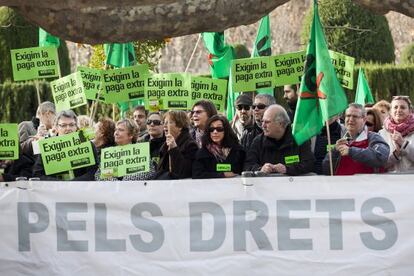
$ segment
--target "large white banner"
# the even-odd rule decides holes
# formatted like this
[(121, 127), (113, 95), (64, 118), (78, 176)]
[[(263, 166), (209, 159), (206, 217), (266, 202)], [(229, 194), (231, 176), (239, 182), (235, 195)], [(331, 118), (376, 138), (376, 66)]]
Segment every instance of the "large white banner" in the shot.
[(412, 275), (414, 270), (414, 187), (412, 175), (361, 175), (348, 177), (285, 177), (236, 179), (128, 182), (19, 182), (7, 187), (3, 183), (0, 189), (0, 275), (231, 275)]

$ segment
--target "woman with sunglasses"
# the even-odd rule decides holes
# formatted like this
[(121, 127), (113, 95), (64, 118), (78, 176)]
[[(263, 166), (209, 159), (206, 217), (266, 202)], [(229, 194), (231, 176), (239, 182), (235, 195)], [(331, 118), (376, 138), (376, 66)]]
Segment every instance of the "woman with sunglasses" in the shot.
[(245, 156), (245, 152), (239, 143), (236, 135), (233, 130), (232, 130), (228, 121), (224, 116), (216, 115), (208, 119), (206, 131), (202, 139), (202, 148), (198, 150), (195, 161), (193, 165), (193, 178), (214, 178), (233, 177), (242, 172)]
[(191, 113), (191, 118), (193, 123), (193, 127), (190, 131), (192, 137), (197, 143), (200, 148), (201, 146), (201, 139), (205, 131), (206, 125), (207, 120), (212, 116), (217, 114), (217, 110), (215, 106), (211, 101), (205, 100), (200, 100), (193, 105)]
[(394, 96), (391, 105), (391, 109), (389, 117), (386, 118), (384, 122), (384, 128), (379, 133), (390, 146), (390, 154), (387, 164), (389, 171), (398, 172), (414, 171), (414, 118), (412, 105), (408, 96)]
[(370, 131), (378, 133), (382, 128), (382, 122), (381, 117), (379, 113), (376, 109), (370, 108), (367, 109), (367, 114), (366, 121), (365, 123), (368, 129), (368, 131)]
[(166, 139), (164, 133), (164, 129), (163, 124), (162, 117), (161, 113), (157, 112), (153, 112), (148, 115), (148, 118), (146, 122), (147, 126), (147, 134), (145, 135), (143, 140), (150, 143), (150, 155), (152, 160), (158, 165), (160, 156), (160, 148), (164, 143)]

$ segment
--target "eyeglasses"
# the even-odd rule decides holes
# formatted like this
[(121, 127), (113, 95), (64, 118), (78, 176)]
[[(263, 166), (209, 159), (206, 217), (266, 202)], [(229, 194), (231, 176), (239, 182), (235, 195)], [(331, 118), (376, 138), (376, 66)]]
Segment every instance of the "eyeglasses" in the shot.
[(76, 123), (72, 123), (68, 124), (58, 124), (58, 127), (64, 129), (62, 128), (67, 128), (68, 127), (72, 128), (76, 127)]
[(151, 119), (147, 120), (146, 124), (148, 125), (155, 124), (153, 125), (158, 126), (162, 124), (161, 120), (149, 120)]
[(215, 132), (213, 131), (222, 132), (224, 131), (224, 127), (209, 127), (208, 130), (210, 132)]
[(236, 107), (239, 111), (244, 110), (249, 111), (251, 107), (250, 105), (237, 105)]
[(367, 127), (372, 127), (375, 125), (372, 123), (367, 121), (366, 123), (365, 123)]
[(201, 110), (194, 110), (190, 112), (192, 117), (194, 114), (198, 114), (197, 115), (202, 113), (207, 111)]
[(252, 109), (256, 109), (256, 107), (260, 110), (262, 110), (266, 108), (268, 106), (264, 104), (256, 104), (258, 105), (254, 104), (252, 106)]
[(344, 116), (346, 117), (344, 118), (348, 119), (352, 118), (353, 119), (358, 119), (364, 117), (362, 116), (348, 114)]

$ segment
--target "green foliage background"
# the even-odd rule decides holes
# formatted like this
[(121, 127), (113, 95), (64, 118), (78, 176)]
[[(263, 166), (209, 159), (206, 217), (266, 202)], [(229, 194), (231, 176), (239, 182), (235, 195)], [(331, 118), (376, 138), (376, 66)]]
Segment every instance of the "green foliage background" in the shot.
[(401, 54), (401, 63), (404, 64), (414, 64), (414, 44), (409, 44), (411, 45), (406, 46), (403, 50)]
[[(0, 60), (0, 84), (7, 80), (12, 80), (12, 69), (10, 55), (10, 50), (13, 49), (33, 47), (38, 47), (38, 27), (33, 25), (27, 21), (12, 9), (7, 7), (0, 7), (0, 57), (2, 57)], [(58, 50), (60, 66), (62, 76), (70, 75), (70, 60), (66, 43), (62, 43)]]
[[(161, 55), (159, 55), (159, 51), (164, 48), (166, 44), (165, 40), (143, 40), (134, 42), (134, 47), (138, 64), (148, 64), (150, 70), (156, 71), (156, 67), (159, 62)], [(102, 69), (105, 65), (105, 55), (103, 46), (104, 45), (101, 44), (93, 46), (93, 54), (90, 61), (89, 65), (90, 67)]]
[[(389, 63), (394, 63), (395, 59), (394, 49), (394, 45), (387, 19), (383, 16), (375, 14), (355, 4), (350, 0), (319, 0), (319, 14), (324, 30), (329, 49), (354, 57), (357, 64), (364, 62)], [(312, 6), (305, 17), (301, 36), (303, 46), (308, 44), (311, 23), (313, 18), (313, 8)]]

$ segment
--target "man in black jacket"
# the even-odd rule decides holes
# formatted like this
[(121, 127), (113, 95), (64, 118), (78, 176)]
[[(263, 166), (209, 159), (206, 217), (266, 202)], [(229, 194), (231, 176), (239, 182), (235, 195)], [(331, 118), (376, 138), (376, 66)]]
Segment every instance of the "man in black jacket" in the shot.
[(284, 85), (284, 95), (283, 97), (288, 105), (289, 108), (288, 108), (287, 112), (292, 123), (295, 115), (298, 96), (298, 92), (300, 84), (294, 84), (292, 85)]
[(246, 153), (250, 148), (254, 139), (263, 132), (262, 127), (262, 120), (265, 110), (271, 105), (276, 104), (276, 101), (274, 97), (268, 94), (258, 94), (255, 98), (252, 107), (254, 115), (254, 121), (253, 125), (246, 127), (243, 132), (240, 142)]
[(250, 171), (261, 171), (265, 173), (277, 173), (291, 175), (300, 175), (308, 173), (313, 170), (314, 162), (314, 157), (311, 151), (310, 142), (308, 141), (298, 147), (291, 133), (290, 120), (286, 110), (281, 106), (276, 104), (268, 107), (264, 114), (262, 122), (263, 133), (254, 139), (253, 143), (248, 152), (245, 164), (244, 169)]

